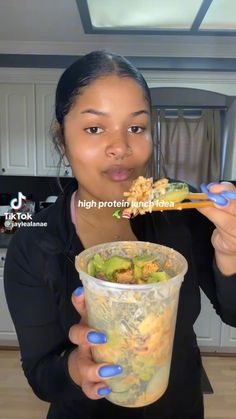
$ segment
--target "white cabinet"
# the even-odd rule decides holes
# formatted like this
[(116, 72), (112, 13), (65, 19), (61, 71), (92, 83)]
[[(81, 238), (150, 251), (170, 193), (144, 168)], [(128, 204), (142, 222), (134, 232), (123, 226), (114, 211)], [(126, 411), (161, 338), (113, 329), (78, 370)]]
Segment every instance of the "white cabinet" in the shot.
[[(43, 84), (24, 84), (20, 83), (4, 84), (0, 84), (0, 174), (6, 175), (53, 176), (71, 177), (72, 173), (71, 168), (61, 163), (59, 172), (58, 165), (60, 157), (50, 137), (50, 129), (54, 116), (54, 108), (56, 85), (55, 83)], [(69, 163), (65, 158), (65, 164)]]
[(229, 326), (222, 322), (220, 318), (216, 313), (212, 305), (208, 299), (201, 290), (201, 312), (196, 322), (195, 321), (194, 329), (197, 336), (197, 340), (200, 347), (203, 352), (232, 352), (236, 353), (236, 328)]
[(34, 84), (21, 84), (13, 83), (11, 84), (0, 84), (0, 136), (1, 174), (6, 175), (36, 175), (35, 149), (35, 112), (34, 89)]
[(201, 290), (201, 311), (199, 316), (196, 322), (195, 321), (194, 329), (197, 336), (198, 343), (201, 348), (205, 350), (214, 350), (220, 346), (221, 330), (221, 319), (216, 313), (212, 305), (208, 299)]
[(16, 332), (10, 315), (5, 297), (3, 279), (3, 268), (0, 268), (0, 346), (18, 346), (18, 342)]
[(222, 322), (221, 331), (221, 335), (220, 348), (223, 349), (219, 351), (225, 351), (225, 348), (227, 348), (227, 352), (236, 352), (236, 328), (231, 327), (223, 323)]
[(37, 176), (72, 176), (70, 167), (64, 167), (62, 163), (59, 172), (58, 170), (58, 164), (60, 157), (53, 143), (50, 133), (50, 129), (54, 118), (55, 98), (56, 84), (40, 84), (36, 86), (36, 133), (37, 155)]

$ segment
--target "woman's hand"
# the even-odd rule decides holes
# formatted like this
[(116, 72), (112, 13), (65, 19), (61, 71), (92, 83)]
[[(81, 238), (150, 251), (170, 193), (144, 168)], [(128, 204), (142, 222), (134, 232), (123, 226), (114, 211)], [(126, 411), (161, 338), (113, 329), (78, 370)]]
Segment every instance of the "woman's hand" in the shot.
[(90, 328), (87, 324), (87, 316), (84, 295), (81, 288), (77, 288), (72, 295), (72, 303), (81, 316), (81, 319), (79, 323), (72, 326), (69, 332), (69, 338), (73, 344), (79, 345), (70, 355), (68, 359), (68, 367), (69, 373), (73, 381), (82, 388), (83, 391), (88, 398), (95, 400), (99, 399), (110, 393), (112, 390), (103, 379), (105, 378), (106, 380), (115, 375), (122, 373), (122, 368), (118, 365), (96, 364), (98, 363), (93, 362), (91, 352), (91, 346), (98, 344), (102, 344), (106, 343), (106, 336), (102, 333)]
[[(219, 269), (223, 274), (228, 275), (236, 273), (236, 200), (230, 200), (226, 206), (215, 205), (214, 207), (207, 207), (199, 209), (199, 211), (215, 224), (216, 228), (212, 235), (212, 243), (215, 249), (216, 262)], [(236, 192), (236, 189), (233, 184), (227, 182), (223, 183), (217, 184), (212, 184), (209, 189), (212, 193), (219, 193), (223, 191), (229, 191)]]

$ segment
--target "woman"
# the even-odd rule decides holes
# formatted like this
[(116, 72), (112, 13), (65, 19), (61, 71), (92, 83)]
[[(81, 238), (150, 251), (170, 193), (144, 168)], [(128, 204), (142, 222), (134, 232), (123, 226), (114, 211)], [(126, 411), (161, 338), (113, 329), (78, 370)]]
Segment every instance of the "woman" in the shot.
[[(5, 290), (10, 312), (14, 322), (20, 345), (23, 370), (35, 394), (40, 398), (51, 403), (47, 418), (63, 419), (138, 418), (200, 419), (204, 417), (201, 384), (201, 361), (193, 325), (200, 312), (200, 286), (207, 295), (224, 322), (236, 327), (236, 203), (232, 201), (224, 207), (205, 208), (201, 210), (173, 211), (143, 215), (130, 220), (112, 217), (115, 208), (105, 207), (98, 209), (98, 202), (120, 201), (134, 179), (141, 175), (148, 175), (153, 165), (153, 154), (151, 119), (151, 103), (149, 90), (143, 77), (130, 63), (120, 56), (100, 51), (91, 53), (78, 60), (65, 71), (58, 84), (56, 95), (56, 121), (54, 135), (61, 153), (69, 160), (75, 179), (67, 186), (54, 205), (36, 215), (35, 220), (47, 222), (47, 228), (22, 228), (16, 232), (9, 248), (5, 268)], [(106, 344), (106, 336), (98, 331), (90, 330), (86, 320), (86, 307), (79, 277), (74, 267), (74, 257), (84, 249), (97, 244), (118, 240), (140, 240), (160, 243), (175, 248), (188, 259), (189, 268), (181, 289), (169, 384), (168, 389), (160, 400), (146, 407), (129, 409), (112, 404), (103, 397), (113, 390), (109, 386), (109, 377), (122, 373), (122, 365), (95, 364), (91, 357), (91, 345)], [(212, 191), (235, 190), (232, 184), (211, 185)], [(86, 209), (85, 202), (96, 203), (90, 209)]]

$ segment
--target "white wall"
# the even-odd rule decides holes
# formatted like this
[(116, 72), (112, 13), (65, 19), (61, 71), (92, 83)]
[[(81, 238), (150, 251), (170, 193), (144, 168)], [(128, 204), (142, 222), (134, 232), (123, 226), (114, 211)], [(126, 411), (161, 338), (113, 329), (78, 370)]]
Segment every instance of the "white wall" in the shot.
[(225, 142), (226, 146), (225, 155), (225, 164), (223, 174), (223, 179), (236, 180), (236, 99), (235, 99), (226, 114), (225, 127)]
[(229, 96), (236, 96), (236, 72), (224, 72), (190, 71), (152, 71), (143, 71), (142, 72), (150, 88), (159, 87), (182, 87), (195, 89), (199, 89), (211, 92), (214, 92)]

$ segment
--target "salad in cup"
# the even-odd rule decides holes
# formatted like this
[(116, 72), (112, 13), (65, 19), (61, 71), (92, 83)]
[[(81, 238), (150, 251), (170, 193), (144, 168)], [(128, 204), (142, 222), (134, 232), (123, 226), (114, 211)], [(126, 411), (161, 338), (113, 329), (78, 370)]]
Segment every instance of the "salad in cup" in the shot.
[(98, 345), (91, 347), (94, 362), (118, 364), (122, 366), (123, 373), (107, 380), (106, 384), (112, 387), (112, 392), (105, 398), (116, 404), (128, 407), (138, 407), (147, 405), (159, 399), (166, 390), (168, 383), (177, 310), (179, 291), (187, 265), (186, 261), (182, 255), (170, 248), (152, 243), (136, 241), (132, 242), (121, 242), (107, 243), (89, 248), (79, 254), (76, 258), (76, 266), (83, 284), (89, 325), (106, 334), (107, 338), (107, 344)]

